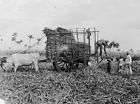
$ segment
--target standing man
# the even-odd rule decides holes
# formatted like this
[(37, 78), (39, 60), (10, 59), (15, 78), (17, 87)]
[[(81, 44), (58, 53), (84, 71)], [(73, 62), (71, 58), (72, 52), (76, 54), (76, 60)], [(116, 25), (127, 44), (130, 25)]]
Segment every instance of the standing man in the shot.
[(107, 73), (111, 74), (111, 72), (112, 64), (111, 66), (112, 59), (107, 59)]
[(120, 58), (122, 59), (119, 59), (119, 71), (122, 70), (124, 70), (125, 59), (124, 58)]
[(127, 52), (126, 62), (126, 66), (128, 66), (129, 72), (132, 76), (132, 68), (131, 67), (132, 63), (132, 59), (130, 54), (128, 53)]

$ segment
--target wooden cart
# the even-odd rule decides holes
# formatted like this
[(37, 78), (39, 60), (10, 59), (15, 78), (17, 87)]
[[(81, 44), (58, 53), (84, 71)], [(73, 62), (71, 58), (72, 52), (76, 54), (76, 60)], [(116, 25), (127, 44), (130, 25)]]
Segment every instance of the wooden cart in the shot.
[(46, 47), (46, 57), (48, 61), (52, 61), (54, 66), (55, 70), (65, 70), (70, 71), (72, 69), (77, 68), (82, 64), (83, 66), (88, 65), (89, 58), (91, 53), (90, 40), (91, 33), (90, 29), (84, 29), (86, 28), (69, 30), (62, 28), (59, 27), (54, 30), (47, 28), (46, 27), (43, 31), (45, 34), (47, 38)]

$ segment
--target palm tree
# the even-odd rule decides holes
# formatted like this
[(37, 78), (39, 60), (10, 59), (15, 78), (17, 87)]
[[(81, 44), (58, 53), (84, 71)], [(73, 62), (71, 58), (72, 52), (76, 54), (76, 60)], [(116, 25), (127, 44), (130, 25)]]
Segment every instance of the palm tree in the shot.
[(23, 41), (24, 40), (20, 40), (15, 42), (18, 44), (21, 44)]
[(30, 47), (31, 41), (34, 37), (32, 36), (34, 35), (28, 35), (29, 41), (29, 45), (28, 49)]
[(19, 33), (14, 32), (16, 33), (13, 33), (12, 37), (13, 35), (13, 37), (17, 37), (17, 34)]
[(114, 41), (113, 41), (109, 43), (108, 48), (111, 49), (112, 49), (114, 55), (116, 52), (117, 51), (119, 51), (114, 49), (118, 49), (119, 45), (120, 47), (119, 43), (118, 43)]
[(111, 48), (109, 49), (113, 48), (117, 48), (121, 45), (120, 44), (114, 41), (113, 41), (109, 43), (108, 48)]
[(16, 39), (17, 38), (13, 37), (12, 36), (11, 41), (15, 41)]
[(37, 40), (37, 44), (39, 44), (39, 42), (40, 42), (42, 38), (38, 38)]
[(31, 39), (35, 38), (31, 35), (28, 36), (28, 37), (30, 40), (31, 42)]
[(15, 41), (16, 44), (20, 46), (23, 41), (24, 40), (22, 40)]
[(107, 51), (106, 50), (108, 46), (109, 41), (107, 40), (105, 40), (101, 39), (102, 40), (98, 40), (96, 43), (96, 47), (95, 54), (98, 54), (98, 48), (100, 51), (99, 55), (100, 55), (102, 59), (102, 55), (104, 54), (102, 54), (104, 50), (104, 52), (107, 57)]
[(31, 41), (34, 37), (31, 35), (28, 36), (30, 43)]
[(16, 41), (17, 33), (13, 33), (11, 40), (14, 41)]

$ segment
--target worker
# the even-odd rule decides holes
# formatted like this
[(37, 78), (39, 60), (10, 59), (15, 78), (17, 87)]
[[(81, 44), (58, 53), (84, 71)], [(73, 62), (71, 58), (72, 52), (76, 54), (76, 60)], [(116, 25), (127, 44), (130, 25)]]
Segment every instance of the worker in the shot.
[(128, 52), (127, 55), (125, 63), (126, 67), (128, 67), (129, 73), (131, 76), (132, 74), (132, 68), (131, 67), (132, 63), (132, 59), (130, 54)]
[(124, 69), (125, 59), (124, 58), (120, 58), (119, 61), (119, 71), (123, 69)]
[(107, 59), (107, 73), (111, 74), (111, 67), (112, 69), (111, 64), (112, 60), (111, 59)]

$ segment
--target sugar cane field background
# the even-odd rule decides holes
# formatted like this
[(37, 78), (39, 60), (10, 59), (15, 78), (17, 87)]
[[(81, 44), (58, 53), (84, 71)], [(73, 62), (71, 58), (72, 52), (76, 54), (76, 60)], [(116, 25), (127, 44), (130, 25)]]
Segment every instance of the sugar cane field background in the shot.
[[(39, 62), (39, 71), (37, 72), (35, 71), (33, 66), (27, 66), (19, 67), (16, 72), (11, 68), (4, 70), (1, 67), (0, 74), (0, 98), (5, 101), (5, 104), (139, 104), (140, 102), (140, 60), (139, 62), (140, 57), (140, 53), (135, 53), (132, 49), (128, 51), (122, 51), (119, 49), (120, 43), (113, 41), (101, 39), (96, 40), (96, 44), (97, 56), (92, 52), (89, 58), (90, 65), (78, 65), (80, 66), (71, 70), (62, 70), (60, 71), (54, 70), (54, 66), (52, 65), (51, 61), (47, 61)], [(42, 41), (44, 37), (37, 38), (33, 35), (27, 35), (28, 39), (28, 43), (24, 43), (22, 39), (18, 41), (18, 33), (14, 33), (11, 38), (14, 44), (21, 46), (26, 48), (23, 52), (23, 50), (17, 51), (18, 50), (12, 51), (2, 52), (0, 57), (8, 57), (13, 54), (17, 53), (21, 53), (21, 54), (37, 52), (41, 53), (40, 59), (46, 59), (46, 50), (40, 51), (31, 49), (35, 46), (39, 46)], [(115, 58), (126, 57), (127, 52), (131, 54), (133, 62), (132, 63), (132, 68), (133, 74), (131, 75), (126, 72), (127, 68), (121, 73), (117, 72), (119, 66), (117, 61), (111, 61), (111, 70), (109, 74), (107, 71), (107, 60), (111, 58)], [(32, 39), (36, 39), (36, 43), (31, 43)], [(67, 29), (60, 28), (58, 29), (62, 30), (63, 31)], [(48, 39), (45, 43), (45, 47), (46, 46)], [(54, 34), (53, 31), (50, 30), (51, 33)], [(3, 40), (1, 36), (1, 43)], [(98, 61), (97, 59), (98, 56)]]

